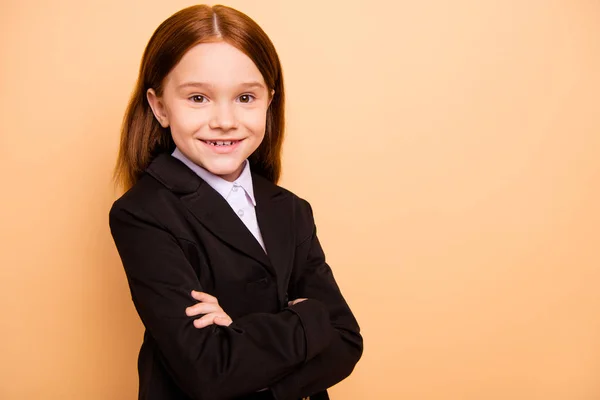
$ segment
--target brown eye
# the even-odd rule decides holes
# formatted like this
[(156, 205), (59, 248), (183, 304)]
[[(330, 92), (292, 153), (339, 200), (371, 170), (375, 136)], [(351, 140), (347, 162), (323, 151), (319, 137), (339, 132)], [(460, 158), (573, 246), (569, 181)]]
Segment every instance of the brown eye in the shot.
[(196, 103), (204, 103), (205, 97), (201, 95), (195, 95), (190, 97), (191, 100)]
[(244, 94), (239, 97), (241, 103), (249, 103), (253, 101), (254, 97), (254, 96), (248, 94)]

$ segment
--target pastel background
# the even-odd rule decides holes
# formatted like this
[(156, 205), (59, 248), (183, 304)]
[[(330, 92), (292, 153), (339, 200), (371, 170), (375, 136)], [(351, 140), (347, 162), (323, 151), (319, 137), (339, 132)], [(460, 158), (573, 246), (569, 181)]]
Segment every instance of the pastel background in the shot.
[[(283, 62), (288, 94), (288, 124), (282, 185), (308, 199), (314, 206), (321, 239), (337, 278), (362, 327), (366, 350), (353, 375), (330, 391), (333, 399), (477, 400), (600, 400), (600, 3), (594, 0), (260, 1), (227, 1), (256, 20), (273, 39)], [(134, 399), (137, 395), (136, 359), (142, 331), (108, 227), (107, 211), (118, 194), (111, 182), (122, 115), (135, 80), (143, 48), (158, 23), (192, 1), (130, 0), (83, 1), (1, 0), (0, 5), (0, 323), (0, 399)]]

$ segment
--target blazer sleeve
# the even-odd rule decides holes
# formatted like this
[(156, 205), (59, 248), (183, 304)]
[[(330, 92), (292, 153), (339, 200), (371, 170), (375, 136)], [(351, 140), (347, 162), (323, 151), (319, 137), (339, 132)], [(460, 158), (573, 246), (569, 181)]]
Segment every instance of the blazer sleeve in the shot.
[(363, 343), (359, 326), (348, 305), (343, 297), (335, 280), (331, 269), (326, 261), (324, 253), (318, 239), (311, 207), (308, 202), (302, 200), (311, 231), (308, 237), (298, 245), (297, 250), (298, 259), (291, 277), (288, 291), (290, 299), (306, 298), (318, 301), (327, 309), (330, 316), (329, 324), (335, 330), (330, 343), (326, 349), (314, 358), (306, 361), (303, 365), (270, 387), (277, 400), (295, 399), (316, 394), (339, 382), (351, 374), (363, 351)]
[(185, 315), (185, 308), (197, 302), (191, 296), (191, 290), (203, 291), (193, 268), (184, 255), (179, 240), (147, 213), (140, 209), (127, 209), (117, 206), (117, 201), (110, 210), (109, 221), (112, 234), (126, 273), (134, 305), (148, 333), (156, 341), (166, 367), (177, 384), (193, 399), (224, 399), (244, 395), (269, 386), (299, 366), (312, 360), (328, 346), (335, 332), (330, 323), (327, 309), (318, 301), (306, 301), (283, 310), (277, 314), (263, 313), (251, 314), (238, 319), (228, 327), (213, 325), (199, 330), (192, 325), (195, 318)]

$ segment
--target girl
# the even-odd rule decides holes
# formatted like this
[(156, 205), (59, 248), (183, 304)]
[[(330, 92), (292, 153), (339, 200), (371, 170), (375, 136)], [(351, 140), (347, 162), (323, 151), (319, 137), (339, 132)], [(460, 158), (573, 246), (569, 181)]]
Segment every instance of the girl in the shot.
[(110, 210), (110, 227), (127, 276), (134, 304), (146, 329), (139, 356), (140, 399), (269, 399), (328, 398), (326, 389), (349, 375), (362, 354), (362, 340), (357, 322), (341, 294), (317, 238), (311, 207), (306, 201), (276, 185), (280, 174), (280, 157), (284, 128), (284, 87), (279, 59), (271, 41), (259, 26), (246, 15), (229, 7), (198, 5), (181, 10), (162, 23), (150, 39), (142, 59), (139, 78), (124, 119), (116, 176), (127, 191)]

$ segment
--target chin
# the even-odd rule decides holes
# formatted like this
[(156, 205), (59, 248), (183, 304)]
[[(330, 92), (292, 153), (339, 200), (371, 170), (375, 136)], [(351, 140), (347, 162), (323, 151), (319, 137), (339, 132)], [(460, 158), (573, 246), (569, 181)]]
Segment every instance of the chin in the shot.
[(204, 168), (210, 172), (215, 175), (222, 176), (222, 177), (236, 175), (234, 179), (241, 173), (241, 167), (244, 163), (245, 159), (236, 164), (222, 165), (205, 165)]

